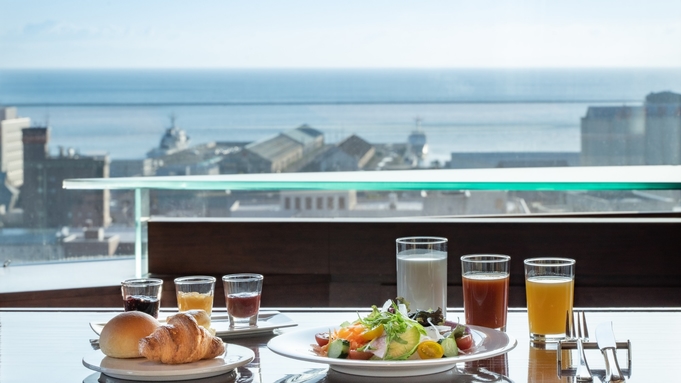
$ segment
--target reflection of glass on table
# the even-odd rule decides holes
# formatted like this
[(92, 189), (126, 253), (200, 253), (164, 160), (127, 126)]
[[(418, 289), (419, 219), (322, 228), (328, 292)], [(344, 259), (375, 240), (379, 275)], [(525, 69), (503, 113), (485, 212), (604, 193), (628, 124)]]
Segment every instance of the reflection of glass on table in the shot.
[[(560, 377), (559, 373), (561, 366), (557, 366), (557, 344), (552, 344), (538, 343), (532, 342), (529, 347), (528, 366), (528, 383), (543, 383), (570, 382), (569, 377)], [(564, 366), (569, 366), (571, 362), (571, 355), (569, 351), (563, 350), (561, 355)]]
[(465, 371), (477, 370), (480, 371), (487, 371), (491, 372), (508, 377), (509, 375), (508, 359), (507, 354), (503, 354), (497, 356), (480, 360), (472, 361), (465, 363)]

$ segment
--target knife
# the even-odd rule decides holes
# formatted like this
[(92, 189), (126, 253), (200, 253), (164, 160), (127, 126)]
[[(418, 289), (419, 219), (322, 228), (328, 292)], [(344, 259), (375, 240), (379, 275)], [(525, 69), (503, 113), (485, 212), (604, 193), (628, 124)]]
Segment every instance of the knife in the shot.
[(606, 382), (626, 382), (618, 364), (616, 356), (616, 343), (612, 326), (612, 322), (606, 322), (598, 325), (596, 329), (596, 335), (598, 346), (605, 358), (606, 374)]

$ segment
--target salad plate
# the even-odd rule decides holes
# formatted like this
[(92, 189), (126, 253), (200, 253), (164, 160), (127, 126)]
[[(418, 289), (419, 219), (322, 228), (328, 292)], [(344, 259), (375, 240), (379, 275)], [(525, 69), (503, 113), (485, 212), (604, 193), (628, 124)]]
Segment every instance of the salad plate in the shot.
[(252, 361), (255, 356), (253, 351), (245, 347), (233, 344), (226, 344), (226, 352), (221, 356), (215, 358), (191, 363), (171, 365), (152, 361), (145, 358), (122, 359), (109, 357), (103, 354), (100, 350), (94, 351), (83, 358), (82, 362), (85, 367), (111, 377), (121, 379), (143, 381), (174, 381), (205, 378), (221, 375)]
[[(276, 329), (281, 328), (297, 326), (289, 317), (277, 311), (260, 312), (257, 324), (253, 326), (230, 328), (227, 315), (213, 315), (211, 318), (211, 327), (216, 330), (216, 335), (223, 338), (234, 337), (249, 336), (262, 333), (270, 332)], [(103, 328), (107, 322), (90, 322), (91, 329), (99, 336)], [(159, 318), (159, 322), (164, 323), (166, 318)]]
[(516, 339), (503, 332), (488, 328), (470, 325), (469, 328), (474, 341), (474, 346), (466, 352), (454, 357), (448, 357), (436, 359), (396, 360), (359, 360), (331, 358), (317, 355), (312, 349), (312, 345), (315, 341), (315, 334), (328, 331), (339, 326), (329, 326), (303, 329), (282, 334), (270, 340), (267, 347), (276, 353), (291, 358), (310, 362), (328, 364), (331, 370), (352, 375), (394, 377), (423, 375), (439, 373), (451, 369), (458, 363), (479, 360), (507, 353), (517, 345)]

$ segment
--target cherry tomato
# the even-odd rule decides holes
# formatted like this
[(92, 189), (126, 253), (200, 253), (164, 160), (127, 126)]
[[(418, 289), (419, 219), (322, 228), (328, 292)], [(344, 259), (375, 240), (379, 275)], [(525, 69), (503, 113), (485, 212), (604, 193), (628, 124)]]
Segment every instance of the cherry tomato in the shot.
[(431, 340), (426, 341), (422, 342), (417, 346), (417, 353), (421, 359), (438, 359), (443, 357), (444, 351), (442, 346), (436, 342)]
[(473, 340), (471, 335), (469, 333), (458, 338), (456, 338), (457, 347), (461, 350), (466, 350), (472, 347), (473, 345)]
[(362, 360), (367, 360), (371, 358), (374, 354), (370, 352), (359, 351), (355, 350), (350, 350), (349, 353), (348, 357), (349, 359)]
[(366, 341), (370, 341), (377, 338), (383, 334), (384, 330), (384, 326), (383, 324), (379, 324), (379, 325), (375, 327), (372, 329), (365, 331), (361, 333), (361, 337)]
[(325, 345), (328, 344), (329, 340), (329, 334), (327, 333), (319, 333), (315, 334), (315, 339), (317, 343), (320, 347)]

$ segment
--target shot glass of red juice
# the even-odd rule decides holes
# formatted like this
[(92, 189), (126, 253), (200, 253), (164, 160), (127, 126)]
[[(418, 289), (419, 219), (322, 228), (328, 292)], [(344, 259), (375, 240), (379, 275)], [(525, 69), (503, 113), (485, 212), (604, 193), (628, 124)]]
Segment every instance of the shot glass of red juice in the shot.
[(466, 323), (505, 331), (507, 318), (509, 281), (510, 256), (491, 254), (474, 254), (461, 256), (464, 310)]
[(222, 278), (225, 296), (227, 312), (229, 317), (230, 327), (235, 327), (256, 326), (257, 324), (261, 298), (263, 279), (263, 275), (259, 274), (243, 273), (224, 275)]

